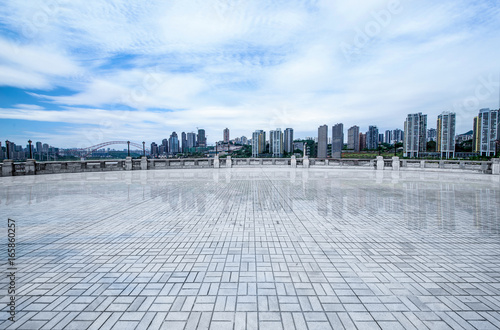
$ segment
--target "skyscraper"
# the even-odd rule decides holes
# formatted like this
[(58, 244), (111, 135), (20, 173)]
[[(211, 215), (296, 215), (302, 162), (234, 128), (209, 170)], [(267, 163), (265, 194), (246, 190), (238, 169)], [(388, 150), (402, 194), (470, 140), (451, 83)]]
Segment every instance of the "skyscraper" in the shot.
[(338, 123), (332, 127), (332, 153), (331, 153), (333, 158), (341, 158), (342, 151), (344, 143), (343, 123)]
[(496, 141), (500, 139), (500, 110), (491, 110), (488, 108), (484, 108), (479, 111), (478, 116), (474, 118), (474, 122), (475, 122), (473, 135), (476, 140), (472, 143), (475, 147), (474, 151), (479, 153), (482, 156), (493, 156), (496, 152)]
[(270, 152), (272, 155), (272, 157), (282, 157), (283, 155), (283, 134), (280, 128), (278, 128), (275, 130), (270, 131)]
[(366, 134), (362, 133), (360, 133), (359, 136), (359, 149), (362, 150), (363, 150), (367, 148), (366, 141)]
[(196, 134), (194, 132), (190, 132), (188, 133), (187, 134), (187, 149), (196, 147)]
[(169, 139), (169, 153), (173, 155), (179, 153), (179, 145), (178, 136), (176, 132), (174, 131), (171, 135)]
[(169, 150), (168, 145), (168, 139), (163, 139), (162, 142), (161, 146), (159, 146), (159, 154), (167, 154)]
[(198, 139), (197, 141), (198, 147), (205, 147), (207, 146), (206, 141), (205, 130), (203, 129), (198, 129)]
[(437, 147), (436, 151), (441, 153), (441, 157), (450, 158), (450, 157), (454, 158), (455, 152), (455, 128), (456, 114), (452, 112), (444, 112), (438, 116), (437, 123), (437, 137), (436, 141), (437, 143)]
[(358, 152), (360, 151), (359, 134), (359, 127), (355, 125), (348, 129), (348, 149), (353, 150), (355, 151), (353, 152)]
[(151, 152), (151, 157), (157, 157), (158, 155), (158, 145), (154, 142), (152, 142), (151, 145), (151, 149), (150, 154)]
[(265, 132), (262, 130), (256, 130), (252, 135), (252, 157), (258, 157), (260, 153), (261, 154), (265, 152), (266, 146), (266, 139)]
[(183, 153), (187, 152), (187, 136), (185, 132), (182, 132), (181, 135), (181, 152)]
[(229, 143), (230, 137), (229, 133), (229, 129), (227, 128), (226, 127), (223, 131), (223, 142), (225, 143)]
[(293, 153), (293, 129), (291, 128), (286, 128), (284, 132), (284, 152), (289, 153)]
[(393, 144), (394, 143), (402, 142), (404, 138), (404, 132), (400, 129), (394, 129), (392, 133)]
[(318, 128), (318, 142), (317, 157), (320, 158), (327, 158), (328, 156), (328, 143), (327, 145), (328, 139), (328, 127), (327, 125), (323, 125)]
[(391, 144), (393, 143), (392, 132), (391, 130), (387, 130), (385, 131), (385, 135), (384, 142), (387, 144)]
[(379, 133), (377, 126), (369, 126), (369, 128), (366, 134), (366, 148), (370, 150), (374, 150), (378, 149)]
[(248, 140), (246, 136), (242, 136), (241, 139), (241, 143), (242, 145), (246, 145), (248, 144)]
[(408, 114), (407, 119), (404, 124), (404, 132), (403, 153), (404, 157), (418, 157), (420, 152), (426, 152), (426, 145), (427, 141), (426, 137), (427, 129), (427, 115), (422, 115), (422, 113), (417, 113), (415, 114)]
[(431, 128), (430, 127), (427, 131), (427, 142), (433, 141), (437, 141), (437, 129)]

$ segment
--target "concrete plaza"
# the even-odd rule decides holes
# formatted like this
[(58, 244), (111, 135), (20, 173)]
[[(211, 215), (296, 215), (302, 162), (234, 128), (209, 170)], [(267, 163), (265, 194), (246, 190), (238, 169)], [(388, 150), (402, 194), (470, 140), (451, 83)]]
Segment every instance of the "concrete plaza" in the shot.
[[(480, 174), (319, 169), (263, 168), (222, 168), (40, 175), (0, 178), (0, 213), (4, 226), (0, 240), (3, 247), (7, 244), (7, 218), (16, 220), (16, 322), (7, 321), (8, 279), (3, 275), (0, 283), (0, 329), (273, 329), (500, 329), (500, 177)], [(0, 258), (3, 269), (7, 269), (7, 252), (4, 247)]]

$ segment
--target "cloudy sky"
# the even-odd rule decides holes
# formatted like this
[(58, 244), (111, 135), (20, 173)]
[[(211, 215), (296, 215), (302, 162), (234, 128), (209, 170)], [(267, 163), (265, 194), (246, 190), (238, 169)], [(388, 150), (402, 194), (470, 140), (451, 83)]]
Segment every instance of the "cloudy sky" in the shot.
[(229, 126), (232, 136), (250, 136), (255, 129), (294, 128), (296, 137), (316, 136), (318, 125), (342, 122), (345, 129), (356, 124), (365, 132), (369, 125), (377, 125), (380, 130), (402, 128), (407, 113), (422, 112), (428, 114), (428, 127), (435, 127), (436, 116), (443, 111), (457, 112), (457, 134), (471, 130), (473, 117), (481, 107), (499, 108), (500, 2), (496, 0), (395, 0), (280, 0), (276, 1), (218, 0), (141, 1), (59, 0), (4, 1), (0, 2), (0, 140), (8, 139), (23, 145), (30, 139), (61, 147), (85, 147), (112, 140), (159, 142), (173, 132), (195, 131), (197, 127), (206, 129), (209, 143), (222, 139), (222, 130)]

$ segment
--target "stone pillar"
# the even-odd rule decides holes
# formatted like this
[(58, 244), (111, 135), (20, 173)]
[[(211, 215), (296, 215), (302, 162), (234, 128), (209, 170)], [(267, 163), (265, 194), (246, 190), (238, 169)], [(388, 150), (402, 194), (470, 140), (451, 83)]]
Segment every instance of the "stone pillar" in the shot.
[(399, 171), (400, 169), (400, 164), (399, 157), (392, 157), (392, 170), (395, 171)]
[(492, 159), (493, 164), (492, 165), (492, 174), (495, 175), (500, 175), (500, 158), (496, 158)]
[(220, 166), (219, 156), (218, 158), (217, 154), (214, 158), (213, 165), (214, 168), (219, 168)]
[(384, 170), (384, 161), (382, 156), (377, 156), (377, 161), (376, 166), (377, 170)]
[(28, 175), (35, 175), (36, 169), (35, 160), (33, 159), (27, 159), (25, 165), (25, 174)]
[(125, 165), (125, 170), (129, 171), (132, 170), (132, 158), (128, 156), (127, 158), (126, 156)]
[(291, 166), (292, 168), (296, 168), (297, 167), (296, 156), (294, 155), (292, 156), (291, 157)]
[(2, 172), (2, 176), (12, 176), (13, 174), (14, 163), (13, 160), (9, 159), (4, 159), (3, 161)]
[(140, 164), (141, 170), (147, 170), (147, 158), (143, 156), (142, 158), (141, 156), (141, 162)]
[(303, 167), (305, 168), (309, 168), (310, 166), (310, 161), (308, 156), (304, 156), (303, 159)]
[(425, 160), (421, 160), (420, 163), (420, 168), (425, 168)]
[(226, 161), (226, 167), (231, 168), (232, 166), (231, 156), (227, 156)]

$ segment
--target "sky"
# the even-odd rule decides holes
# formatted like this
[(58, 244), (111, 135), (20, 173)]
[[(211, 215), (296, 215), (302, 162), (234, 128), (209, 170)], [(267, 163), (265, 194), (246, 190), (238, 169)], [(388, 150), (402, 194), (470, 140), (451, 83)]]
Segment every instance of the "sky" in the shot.
[(428, 127), (436, 127), (437, 116), (445, 110), (457, 113), (457, 134), (471, 130), (473, 118), (480, 108), (499, 108), (500, 41), (500, 4), (499, 0), (382, 0), (290, 0), (262, 1), (233, 0), (125, 1), (81, 0), (3, 0), (0, 4), (0, 141), (10, 140), (25, 146), (27, 140), (40, 141), (58, 147), (88, 147), (107, 141), (160, 142), (174, 131), (179, 134), (205, 128), (209, 144), (223, 139), (223, 129), (229, 127), (231, 137), (248, 136), (257, 129), (294, 128), (295, 137), (317, 136), (317, 127), (326, 123), (329, 127), (343, 122), (346, 135), (349, 127), (357, 124), (364, 133), (373, 124), (381, 131), (403, 127), (407, 114), (421, 112), (428, 115)]

